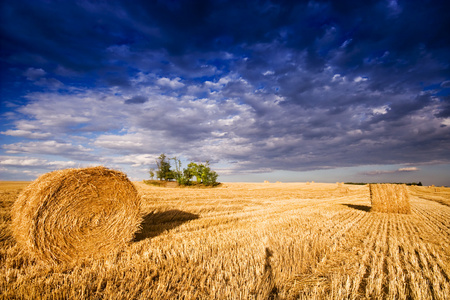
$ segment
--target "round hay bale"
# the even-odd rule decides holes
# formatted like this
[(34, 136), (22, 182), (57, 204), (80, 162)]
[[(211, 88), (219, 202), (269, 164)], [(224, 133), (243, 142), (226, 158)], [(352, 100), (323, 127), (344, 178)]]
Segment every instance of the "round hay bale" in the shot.
[(393, 213), (410, 214), (411, 212), (410, 202), (410, 198), (408, 190), (405, 184), (369, 184), (370, 197), (371, 201), (371, 212)]
[(87, 168), (60, 170), (44, 174), (24, 189), (14, 204), (11, 210), (13, 235), (18, 243), (37, 258), (47, 261), (66, 262), (81, 258), (94, 257), (117, 250), (133, 239), (135, 232), (139, 229), (142, 219), (140, 212), (141, 201), (136, 189), (124, 173), (99, 166)]

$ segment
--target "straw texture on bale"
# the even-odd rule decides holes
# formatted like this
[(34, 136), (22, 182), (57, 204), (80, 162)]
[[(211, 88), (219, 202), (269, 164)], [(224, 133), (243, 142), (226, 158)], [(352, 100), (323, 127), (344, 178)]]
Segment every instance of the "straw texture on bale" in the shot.
[(369, 184), (370, 192), (371, 206), (371, 211), (377, 212), (411, 214), (409, 195), (406, 185), (402, 184)]
[(126, 175), (121, 172), (99, 166), (87, 168), (60, 170), (44, 174), (24, 189), (14, 204), (11, 212), (12, 220), (12, 231), (17, 243), (37, 258), (45, 261), (62, 262), (72, 261), (80, 258), (95, 257), (118, 250), (132, 240), (141, 223), (142, 219), (140, 212), (141, 201), (137, 191)]

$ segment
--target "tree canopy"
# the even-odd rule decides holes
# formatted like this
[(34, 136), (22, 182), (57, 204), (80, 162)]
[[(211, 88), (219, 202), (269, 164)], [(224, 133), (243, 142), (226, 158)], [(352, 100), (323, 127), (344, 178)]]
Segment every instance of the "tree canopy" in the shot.
[[(181, 162), (178, 158), (168, 158), (163, 152), (156, 161), (157, 167), (156, 173), (156, 177), (161, 180), (169, 181), (175, 179), (180, 185), (184, 185), (201, 184), (207, 186), (215, 186), (219, 184), (217, 181), (218, 174), (210, 168), (208, 160), (205, 164), (201, 163), (190, 162), (187, 167), (183, 169)], [(170, 161), (173, 160), (176, 169), (172, 171)], [(150, 169), (149, 175), (153, 178), (154, 170)], [(195, 181), (192, 180), (195, 176)]]

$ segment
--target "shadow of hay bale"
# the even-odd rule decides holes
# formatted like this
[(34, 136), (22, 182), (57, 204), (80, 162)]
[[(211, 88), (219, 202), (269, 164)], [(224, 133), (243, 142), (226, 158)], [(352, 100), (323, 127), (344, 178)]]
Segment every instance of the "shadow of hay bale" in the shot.
[(138, 242), (148, 238), (152, 238), (159, 235), (165, 231), (170, 230), (179, 226), (191, 220), (199, 219), (199, 215), (186, 212), (178, 210), (168, 210), (170, 211), (158, 212), (153, 212), (148, 214), (143, 217), (143, 221), (141, 225), (141, 229), (135, 235), (134, 242)]
[(371, 208), (370, 206), (362, 205), (347, 204), (343, 204), (343, 205), (348, 207), (351, 208), (363, 211), (368, 212), (372, 209)]

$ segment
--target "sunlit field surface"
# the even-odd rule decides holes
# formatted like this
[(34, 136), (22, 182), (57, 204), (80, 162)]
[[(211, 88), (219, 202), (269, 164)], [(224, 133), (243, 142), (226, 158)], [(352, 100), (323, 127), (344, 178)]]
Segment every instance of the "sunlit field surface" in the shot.
[(370, 212), (369, 187), (364, 186), (312, 183), (226, 183), (211, 189), (157, 187), (135, 182), (144, 202), (142, 229), (128, 247), (99, 259), (91, 259), (60, 265), (48, 265), (30, 257), (19, 248), (10, 233), (10, 209), (19, 192), (29, 183), (1, 182), (0, 187), (0, 298), (47, 299), (73, 298), (82, 299), (325, 299), (406, 299), (448, 299), (450, 294), (450, 188), (409, 187), (412, 214), (394, 214)]

